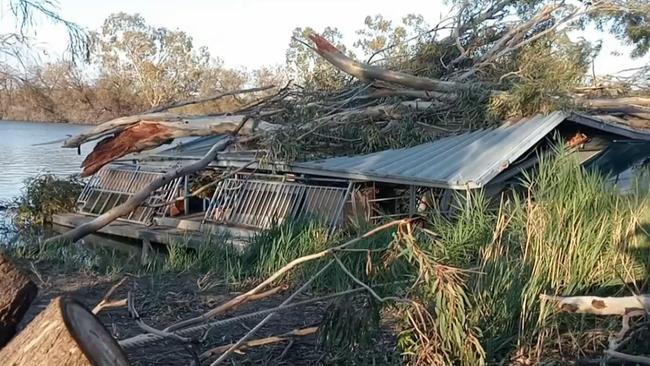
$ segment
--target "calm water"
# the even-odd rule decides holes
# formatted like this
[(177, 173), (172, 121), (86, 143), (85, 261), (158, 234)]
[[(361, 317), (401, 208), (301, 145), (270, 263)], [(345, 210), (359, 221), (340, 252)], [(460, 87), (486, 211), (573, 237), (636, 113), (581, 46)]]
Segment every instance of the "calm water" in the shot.
[(90, 126), (63, 124), (27, 122), (0, 121), (0, 201), (7, 200), (19, 194), (24, 180), (40, 173), (47, 172), (59, 175), (67, 175), (78, 173), (81, 162), (90, 150), (90, 146), (82, 146), (82, 155), (77, 155), (76, 149), (62, 149), (60, 143), (41, 146), (30, 146), (32, 145), (59, 139), (81, 132)]

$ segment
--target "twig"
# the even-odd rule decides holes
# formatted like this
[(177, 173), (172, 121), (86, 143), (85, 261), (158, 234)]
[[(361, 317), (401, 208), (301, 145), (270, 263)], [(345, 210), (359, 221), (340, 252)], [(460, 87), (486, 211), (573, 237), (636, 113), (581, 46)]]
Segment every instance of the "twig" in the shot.
[(276, 86), (274, 85), (238, 90), (225, 92), (212, 95), (205, 97), (199, 98), (195, 98), (183, 101), (178, 102), (174, 102), (166, 105), (155, 107), (144, 113), (155, 113), (165, 111), (171, 109), (189, 105), (202, 103), (215, 100), (220, 99), (227, 96), (234, 96), (239, 94), (243, 94), (256, 92), (263, 91), (274, 88)]
[[(225, 359), (242, 345), (262, 327), (276, 315), (276, 311), (268, 315), (262, 320), (257, 325), (230, 347), (209, 366), (216, 366), (222, 363)], [(287, 306), (292, 300), (309, 287), (310, 287), (314, 280), (324, 273), (334, 262), (330, 261), (291, 295), (282, 302), (280, 306)]]
[(381, 302), (385, 302), (390, 300), (405, 303), (412, 304), (412, 301), (406, 299), (395, 297), (382, 297), (377, 294), (371, 287), (360, 280), (355, 276), (349, 270), (335, 253), (331, 253), (333, 257), (340, 267), (344, 272), (349, 277), (356, 283), (367, 290), (377, 301)]
[(36, 268), (34, 264), (34, 262), (30, 262), (31, 269), (33, 273), (37, 276), (38, 279), (44, 287), (48, 283), (44, 281), (41, 275)]
[(122, 307), (127, 306), (127, 299), (113, 300), (112, 297), (115, 291), (121, 286), (125, 283), (128, 278), (129, 277), (125, 276), (119, 281), (111, 287), (98, 304), (92, 309), (92, 313), (96, 315), (97, 314), (107, 309), (119, 308)]
[(176, 340), (182, 343), (187, 343), (191, 342), (191, 339), (180, 336), (176, 334), (156, 329), (146, 324), (140, 317), (135, 307), (132, 294), (130, 291), (127, 296), (128, 308), (131, 315), (135, 320), (139, 327), (146, 332), (165, 338)]
[[(282, 352), (275, 360), (278, 361), (284, 358), (288, 352), (291, 347), (292, 347), (294, 343), (294, 339), (290, 339), (288, 343), (285, 347)], [(317, 328), (316, 328), (315, 332), (319, 329)]]
[[(200, 332), (204, 332), (208, 329), (223, 327), (231, 324), (269, 314), (271, 313), (282, 312), (302, 306), (310, 304), (324, 301), (339, 297), (361, 292), (367, 289), (359, 287), (354, 289), (346, 290), (282, 306), (262, 310), (230, 318), (206, 322), (202, 324), (174, 331), (173, 333), (181, 336), (194, 334)], [(125, 339), (118, 341), (119, 345), (124, 349), (128, 349), (145, 346), (149, 344), (158, 342), (166, 337), (154, 334), (141, 334)], [(390, 285), (395, 283), (376, 285), (375, 287)]]
[[(319, 327), (307, 327), (309, 328), (296, 329), (280, 335), (272, 336), (248, 341), (240, 346), (240, 350), (287, 341), (292, 341), (291, 337), (300, 337), (314, 334), (318, 331)], [(228, 344), (226, 345), (221, 345), (204, 352), (199, 356), (200, 360), (205, 360), (215, 356), (215, 355), (220, 354), (229, 349), (233, 344)], [(284, 357), (281, 354), (279, 358)]]
[(615, 351), (619, 349), (620, 349), (631, 341), (635, 335), (644, 330), (650, 325), (650, 322), (643, 322), (643, 323), (635, 325), (635, 326), (628, 330), (627, 336), (624, 338), (619, 342), (615, 344), (613, 348), (611, 346), (610, 349)]
[(289, 285), (285, 284), (283, 284), (270, 289), (264, 292), (250, 296), (248, 301), (254, 301), (272, 296), (277, 294), (283, 291), (286, 291), (289, 287)]

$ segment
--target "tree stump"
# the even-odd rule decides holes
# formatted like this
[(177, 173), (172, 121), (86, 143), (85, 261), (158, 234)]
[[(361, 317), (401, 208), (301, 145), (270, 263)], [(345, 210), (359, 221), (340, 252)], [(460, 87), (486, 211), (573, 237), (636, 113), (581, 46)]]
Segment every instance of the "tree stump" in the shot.
[(127, 359), (123, 351), (115, 340), (96, 317), (80, 303), (67, 297), (58, 297), (53, 300), (46, 309), (42, 312), (0, 352), (0, 359), (3, 365), (12, 366), (59, 365), (74, 366), (119, 366), (128, 365)]
[(0, 252), (0, 349), (2, 349), (16, 333), (16, 327), (25, 314), (29, 306), (36, 296), (38, 290), (35, 284), (19, 269), (13, 264), (5, 254)]

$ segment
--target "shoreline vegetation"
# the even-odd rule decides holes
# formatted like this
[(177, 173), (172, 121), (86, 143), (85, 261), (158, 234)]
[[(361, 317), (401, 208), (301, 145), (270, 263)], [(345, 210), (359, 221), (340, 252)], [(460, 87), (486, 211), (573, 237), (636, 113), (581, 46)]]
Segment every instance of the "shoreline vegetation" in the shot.
[[(539, 295), (577, 295), (622, 296), (647, 292), (650, 269), (650, 198), (647, 187), (639, 187), (631, 194), (622, 196), (597, 172), (586, 173), (569, 154), (559, 153), (556, 157), (542, 159), (540, 170), (522, 179), (523, 192), (512, 192), (510, 201), (489, 201), (478, 192), (456, 202), (458, 213), (451, 221), (435, 212), (427, 212), (419, 225), (390, 229), (356, 244), (355, 251), (338, 253), (346, 268), (357, 278), (374, 287), (380, 296), (404, 298), (407, 302), (377, 303), (363, 293), (354, 300), (336, 301), (324, 307), (299, 309), (277, 316), (282, 328), (268, 327), (260, 336), (318, 324), (321, 328), (316, 335), (290, 341), (296, 347), (336, 364), (337, 360), (357, 364), (374, 361), (378, 364), (452, 364), (459, 360), (467, 364), (505, 362), (510, 364), (565, 363), (598, 358), (608, 346), (607, 339), (621, 330), (619, 321), (608, 317), (561, 312)], [(93, 297), (85, 302), (98, 302), (108, 283), (86, 284), (84, 276), (107, 276), (114, 282), (126, 275), (133, 278), (138, 303), (147, 302), (149, 291), (178, 293), (183, 299), (164, 296), (142, 310), (154, 326), (162, 328), (178, 313), (158, 310), (191, 303), (194, 315), (210, 307), (209, 302), (198, 306), (191, 297), (216, 296), (223, 300), (234, 297), (228, 292), (247, 290), (295, 259), (336, 245), (367, 230), (363, 225), (326, 240), (323, 229), (313, 223), (289, 223), (257, 235), (243, 253), (228, 248), (227, 237), (211, 236), (197, 250), (187, 250), (181, 245), (170, 247), (145, 266), (139, 263), (139, 256), (99, 247), (94, 249), (86, 243), (44, 245), (41, 238), (26, 239), (4, 250), (17, 259), (37, 263), (26, 267), (42, 285), (55, 282), (45, 294), (69, 292)], [(294, 268), (274, 284), (284, 289), (266, 302), (250, 304), (255, 310), (283, 300), (285, 294), (316, 275), (327, 263), (326, 258)], [(314, 283), (313, 295), (348, 289), (355, 284), (344, 271), (334, 267)], [(109, 320), (123, 338), (138, 330), (128, 323), (127, 310), (116, 310)], [(647, 332), (643, 328), (618, 349), (631, 354), (643, 353)], [(250, 357), (278, 357), (287, 346), (287, 342), (253, 351)], [(53, 212), (39, 209), (33, 203), (43, 204), (47, 200), (21, 198), (24, 213)], [(157, 357), (156, 353), (131, 351), (127, 354), (143, 364)], [(31, 183), (30, 195), (44, 197), (38, 191), (53, 191), (48, 185)], [(289, 351), (283, 355), (296, 364), (313, 362)], [(64, 284), (68, 281), (75, 281), (80, 272), (86, 290)], [(379, 344), (392, 350), (387, 356), (374, 348)], [(154, 284), (153, 290), (137, 287), (142, 281)], [(67, 187), (71, 184), (43, 179), (51, 185)], [(164, 290), (157, 286), (174, 277)], [(28, 216), (39, 222), (47, 222), (47, 218)], [(218, 293), (202, 291), (206, 288), (219, 288)], [(416, 313), (430, 314), (417, 321)], [(194, 290), (186, 289), (189, 283), (199, 286)], [(395, 283), (388, 287), (375, 286), (384, 283)]]

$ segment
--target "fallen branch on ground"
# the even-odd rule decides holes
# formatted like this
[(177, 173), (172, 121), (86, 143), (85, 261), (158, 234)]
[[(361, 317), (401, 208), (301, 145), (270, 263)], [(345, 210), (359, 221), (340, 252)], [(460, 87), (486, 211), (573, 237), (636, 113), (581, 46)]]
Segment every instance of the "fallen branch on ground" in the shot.
[[(194, 334), (203, 333), (207, 330), (223, 327), (246, 320), (255, 318), (273, 313), (280, 313), (306, 305), (325, 301), (344, 296), (362, 292), (367, 290), (361, 287), (305, 300), (294, 303), (245, 314), (226, 319), (204, 322), (200, 324), (185, 328), (169, 332), (180, 336), (189, 336)], [(120, 346), (125, 349), (131, 349), (141, 347), (158, 342), (166, 337), (148, 333), (146, 334), (141, 334), (125, 339), (119, 341)], [(164, 328), (162, 331), (167, 332)]]
[(562, 296), (552, 296), (543, 294), (539, 296), (541, 300), (549, 300), (557, 302), (557, 308), (564, 312), (585, 313), (600, 315), (612, 315), (635, 316), (644, 315), (650, 307), (650, 295), (645, 294), (636, 296), (616, 297), (575, 296), (566, 297)]
[[(238, 348), (242, 351), (255, 347), (278, 343), (288, 341), (295, 337), (302, 337), (314, 334), (318, 331), (319, 327), (306, 327), (308, 328), (297, 329), (278, 335), (247, 341)], [(228, 344), (226, 345), (218, 346), (202, 353), (199, 357), (202, 362), (226, 351), (235, 344)]]
[(372, 236), (382, 231), (392, 227), (407, 223), (410, 220), (404, 219), (393, 221), (375, 228), (360, 236), (338, 246), (333, 247), (320, 252), (298, 258), (290, 262), (270, 276), (254, 288), (197, 317), (185, 320), (165, 328), (165, 331), (171, 331), (187, 327), (207, 321), (241, 304), (250, 300), (250, 297), (264, 290), (264, 289), (286, 273), (300, 264), (325, 257), (334, 252), (348, 247), (362, 240)]
[(128, 277), (123, 277), (120, 281), (113, 285), (98, 304), (92, 309), (92, 313), (96, 315), (105, 310), (119, 308), (127, 306), (127, 299), (116, 300), (112, 299), (114, 292), (121, 286), (125, 283)]
[(606, 350), (605, 353), (612, 358), (614, 358), (629, 362), (636, 363), (634, 364), (650, 365), (650, 357), (645, 356), (641, 356), (631, 355), (615, 351), (610, 350)]
[[(231, 346), (213, 362), (209, 366), (217, 366), (223, 362), (231, 354), (237, 350), (260, 329), (277, 314), (277, 310), (276, 312), (271, 312), (254, 327), (234, 344)], [(330, 261), (317, 272), (280, 304), (280, 307), (287, 306), (301, 293), (311, 286), (314, 280), (327, 271), (327, 270), (334, 262)]]

